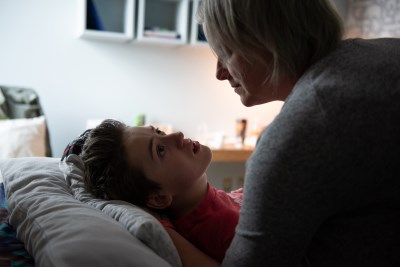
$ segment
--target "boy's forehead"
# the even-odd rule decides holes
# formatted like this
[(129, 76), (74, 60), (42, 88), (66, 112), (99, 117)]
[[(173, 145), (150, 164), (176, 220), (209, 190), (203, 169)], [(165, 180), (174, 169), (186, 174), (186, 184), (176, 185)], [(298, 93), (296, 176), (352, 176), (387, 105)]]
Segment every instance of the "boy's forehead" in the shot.
[(127, 127), (127, 130), (129, 134), (134, 135), (141, 135), (152, 136), (154, 133), (153, 128), (150, 126), (134, 126), (130, 127)]
[(125, 141), (125, 145), (132, 146), (136, 146), (141, 143), (148, 143), (150, 139), (154, 136), (154, 132), (152, 128), (148, 126), (135, 126), (133, 127), (127, 127), (125, 131), (124, 137)]
[(151, 138), (154, 134), (153, 128), (146, 126), (138, 126), (140, 127), (134, 126), (136, 127), (127, 127), (125, 131), (124, 138), (124, 143), (126, 147), (127, 157), (128, 155), (128, 161), (136, 164), (144, 158), (144, 154), (148, 153), (148, 149)]

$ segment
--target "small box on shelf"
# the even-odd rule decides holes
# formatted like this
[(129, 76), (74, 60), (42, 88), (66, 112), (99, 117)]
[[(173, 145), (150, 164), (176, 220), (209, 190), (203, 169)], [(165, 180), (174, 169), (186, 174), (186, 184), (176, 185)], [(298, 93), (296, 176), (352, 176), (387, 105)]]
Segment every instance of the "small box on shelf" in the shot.
[(134, 30), (135, 0), (115, 0), (111, 1), (107, 0), (80, 0), (80, 13), (79, 34), (80, 38), (109, 40), (116, 41), (128, 41), (133, 39), (134, 35)]
[(188, 40), (188, 24), (189, 0), (139, 0), (138, 5), (137, 39), (139, 41), (153, 42), (175, 44), (185, 44)]

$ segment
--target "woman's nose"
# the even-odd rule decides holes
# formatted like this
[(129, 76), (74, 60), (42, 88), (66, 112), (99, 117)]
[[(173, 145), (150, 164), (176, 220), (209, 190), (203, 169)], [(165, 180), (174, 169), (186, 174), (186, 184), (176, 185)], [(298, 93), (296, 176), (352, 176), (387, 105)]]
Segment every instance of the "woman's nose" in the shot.
[(229, 77), (229, 72), (220, 60), (217, 61), (216, 73), (216, 77), (217, 79), (222, 81), (228, 79)]

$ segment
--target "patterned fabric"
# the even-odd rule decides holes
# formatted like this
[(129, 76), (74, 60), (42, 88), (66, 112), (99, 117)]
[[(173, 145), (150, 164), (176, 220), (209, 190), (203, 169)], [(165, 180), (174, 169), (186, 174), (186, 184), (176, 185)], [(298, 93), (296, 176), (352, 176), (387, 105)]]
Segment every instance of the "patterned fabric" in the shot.
[(34, 266), (34, 261), (33, 259), (24, 248), (24, 244), (18, 240), (16, 236), (16, 232), (8, 222), (8, 213), (6, 203), (3, 183), (0, 183), (0, 266), (23, 267)]
[(70, 154), (80, 155), (82, 151), (83, 146), (91, 131), (91, 129), (88, 129), (79, 136), (69, 143), (65, 149), (62, 156), (61, 161), (62, 161), (67, 158)]

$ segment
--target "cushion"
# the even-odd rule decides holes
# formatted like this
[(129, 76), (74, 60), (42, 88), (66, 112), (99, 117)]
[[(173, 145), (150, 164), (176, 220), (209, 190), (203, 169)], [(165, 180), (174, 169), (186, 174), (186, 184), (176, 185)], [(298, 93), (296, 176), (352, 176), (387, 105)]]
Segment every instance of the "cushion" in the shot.
[(181, 266), (179, 255), (172, 241), (162, 225), (151, 215), (140, 208), (127, 202), (116, 200), (108, 201), (100, 199), (96, 199), (93, 195), (86, 191), (83, 180), (83, 174), (84, 166), (83, 162), (79, 156), (72, 154), (68, 156), (65, 162), (60, 162), (60, 168), (63, 172), (68, 185), (73, 195), (80, 201), (96, 208), (107, 214), (119, 222), (132, 234), (148, 246), (160, 256), (174, 266)]
[(17, 231), (18, 238), (25, 243), (27, 250), (34, 257), (36, 266), (158, 266), (171, 266), (152, 250), (127, 231), (123, 225), (98, 209), (81, 202), (73, 197), (62, 173), (59, 168), (59, 159), (53, 158), (19, 158), (17, 159), (0, 159), (0, 175), (4, 181), (7, 202), (10, 215), (9, 219), (10, 223)]
[(27, 119), (22, 119), (0, 120), (0, 143), (0, 158), (19, 157), (45, 156), (46, 150), (46, 132), (45, 117), (41, 115), (40, 117)]

